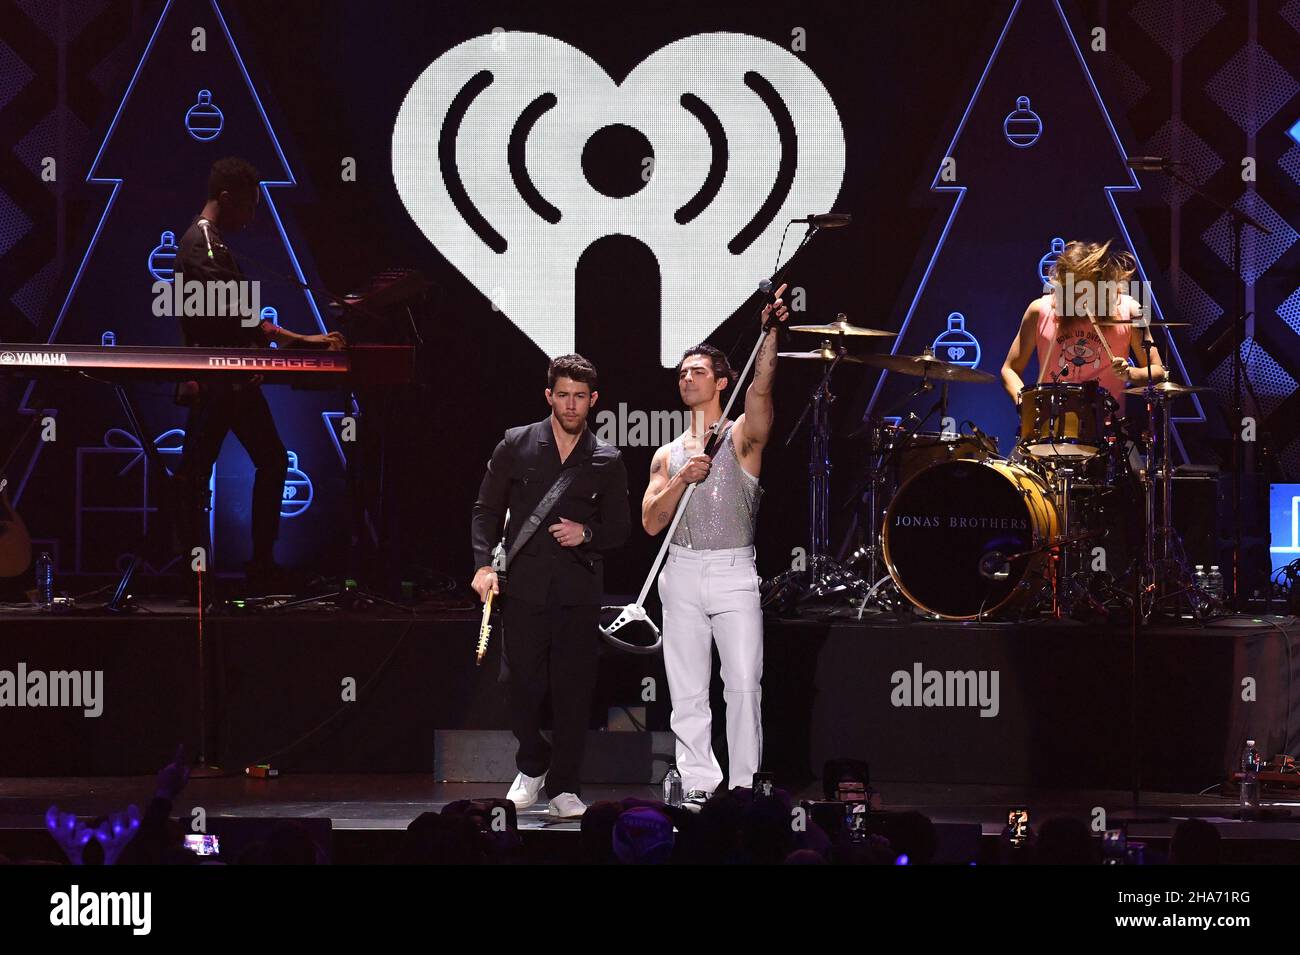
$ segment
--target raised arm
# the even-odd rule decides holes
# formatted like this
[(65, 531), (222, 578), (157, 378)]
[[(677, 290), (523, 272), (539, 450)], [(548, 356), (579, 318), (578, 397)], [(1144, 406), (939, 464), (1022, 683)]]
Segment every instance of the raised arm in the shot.
[[(777, 327), (773, 325), (764, 335), (755, 363), (753, 380), (746, 391), (744, 412), (736, 425), (739, 430), (742, 457), (748, 457), (750, 453), (763, 447), (770, 436), (774, 415), (772, 395), (777, 363), (778, 335)], [(788, 316), (787, 308), (781, 298), (787, 286), (783, 284), (777, 291), (775, 302), (763, 309), (761, 320), (764, 324), (774, 309), (779, 322), (785, 321)]]

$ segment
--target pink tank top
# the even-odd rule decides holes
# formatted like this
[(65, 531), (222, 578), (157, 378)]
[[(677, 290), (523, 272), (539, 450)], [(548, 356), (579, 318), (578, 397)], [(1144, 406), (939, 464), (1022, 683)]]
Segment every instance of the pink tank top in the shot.
[[(1071, 317), (1060, 323), (1056, 314), (1054, 296), (1048, 294), (1043, 297), (1037, 329), (1037, 353), (1040, 369), (1046, 369), (1041, 375), (1041, 382), (1075, 383), (1096, 380), (1118, 401), (1126, 383), (1112, 370), (1110, 358), (1097, 331), (1086, 317)], [(1130, 347), (1130, 330), (1126, 327), (1104, 326), (1099, 328), (1115, 357), (1128, 359)], [(1126, 314), (1128, 298), (1124, 296), (1116, 304), (1116, 314)]]

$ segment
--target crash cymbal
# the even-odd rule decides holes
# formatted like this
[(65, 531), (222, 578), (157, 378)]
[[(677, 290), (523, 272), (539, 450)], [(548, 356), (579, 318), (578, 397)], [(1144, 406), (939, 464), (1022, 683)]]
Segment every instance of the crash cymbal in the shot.
[(927, 350), (923, 355), (868, 355), (858, 359), (864, 364), (915, 377), (924, 377), (941, 381), (975, 383), (993, 383), (999, 380), (997, 376), (968, 367), (954, 364), (940, 360)]
[[(1166, 380), (1155, 384), (1153, 390), (1160, 396), (1168, 399), (1172, 399), (1192, 394), (1212, 392), (1214, 388), (1207, 386), (1189, 386)], [(1141, 396), (1147, 392), (1147, 386), (1124, 388), (1123, 395)]]
[[(828, 345), (824, 345), (820, 348), (805, 352), (779, 352), (777, 357), (800, 360), (816, 360), (829, 363), (837, 357), (837, 350)], [(845, 354), (840, 357), (842, 362), (860, 363), (864, 362), (864, 357)]]
[(825, 335), (838, 335), (868, 337), (897, 337), (895, 332), (857, 326), (850, 324), (843, 313), (839, 313), (835, 322), (825, 325), (804, 325), (790, 326), (789, 331), (820, 334)]

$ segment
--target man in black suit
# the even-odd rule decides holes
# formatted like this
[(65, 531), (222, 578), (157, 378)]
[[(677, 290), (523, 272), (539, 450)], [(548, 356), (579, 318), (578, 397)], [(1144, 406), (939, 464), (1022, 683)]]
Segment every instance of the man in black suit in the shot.
[[(508, 506), (510, 514), (505, 545), (510, 552), (503, 646), (507, 661), (512, 729), (518, 741), (517, 776), (507, 796), (521, 809), (533, 805), (544, 787), (549, 798), (549, 814), (564, 818), (580, 817), (587, 807), (582, 803), (580, 775), (590, 703), (597, 672), (596, 642), (603, 591), (603, 552), (624, 544), (631, 528), (625, 465), (618, 450), (595, 437), (585, 422), (597, 399), (597, 370), (579, 355), (564, 355), (550, 362), (546, 398), (553, 412), (542, 421), (508, 430), (491, 457), (472, 516), (472, 539), (476, 571), (471, 585), (481, 599), (500, 590), (490, 559)], [(515, 543), (556, 481), (567, 471), (567, 486), (545, 513), (537, 514), (536, 530), (520, 548)], [(553, 744), (548, 746), (540, 731), (540, 710), (549, 685), (552, 699)]]

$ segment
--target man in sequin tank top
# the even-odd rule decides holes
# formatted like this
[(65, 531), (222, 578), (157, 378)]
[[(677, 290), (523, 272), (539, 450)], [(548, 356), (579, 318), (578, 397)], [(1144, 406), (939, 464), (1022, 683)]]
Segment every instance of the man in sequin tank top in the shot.
[[(730, 788), (751, 787), (762, 753), (761, 702), (763, 635), (759, 588), (753, 543), (762, 453), (771, 433), (773, 417), (772, 391), (777, 363), (777, 331), (766, 332), (755, 363), (754, 378), (746, 393), (743, 413), (733, 422), (721, 421), (725, 391), (736, 379), (724, 353), (706, 344), (687, 350), (678, 367), (680, 397), (691, 412), (689, 431), (656, 451), (643, 504), (643, 527), (653, 536), (666, 530), (688, 485), (698, 484), (676, 529), (658, 585), (663, 607), (663, 651), (672, 704), (671, 725), (676, 738), (676, 762), (683, 779), (687, 808), (698, 810), (722, 782), (722, 771), (711, 747), (712, 723), (709, 696), (713, 644), (718, 646), (725, 697)], [(762, 321), (774, 310), (780, 322), (788, 318), (780, 288), (775, 303), (763, 310)], [(719, 436), (712, 459), (703, 453), (712, 427)]]

